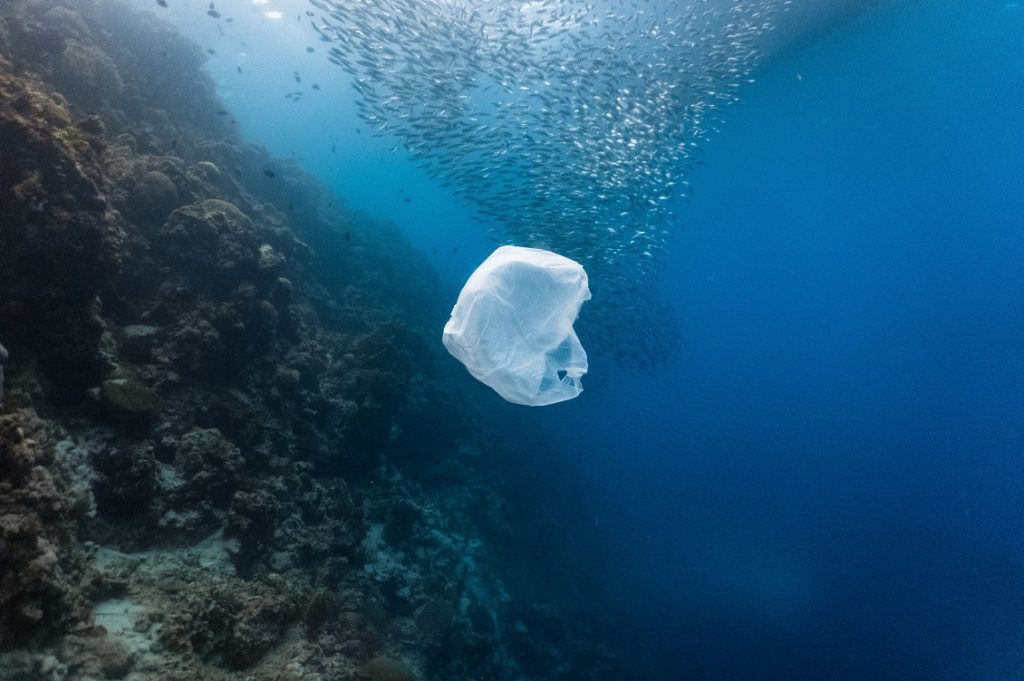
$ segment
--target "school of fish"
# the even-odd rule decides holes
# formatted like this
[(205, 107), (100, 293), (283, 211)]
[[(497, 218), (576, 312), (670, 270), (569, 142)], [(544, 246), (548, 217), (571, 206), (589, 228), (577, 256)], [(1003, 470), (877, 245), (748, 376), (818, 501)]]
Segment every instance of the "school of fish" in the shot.
[(359, 116), (375, 134), (389, 136), (432, 177), (470, 203), (500, 242), (550, 249), (581, 262), (590, 274), (595, 300), (580, 321), (596, 331), (593, 338), (624, 365), (651, 370), (669, 357), (678, 341), (669, 310), (653, 291), (673, 228), (679, 224), (679, 207), (692, 190), (687, 178), (705, 140), (719, 126), (721, 107), (733, 101), (759, 60), (758, 38), (771, 29), (791, 0), (736, 1), (727, 4), (697, 0), (309, 0), (317, 11), (309, 22), (320, 40), (329, 44), (326, 57), (346, 73), (354, 89)]

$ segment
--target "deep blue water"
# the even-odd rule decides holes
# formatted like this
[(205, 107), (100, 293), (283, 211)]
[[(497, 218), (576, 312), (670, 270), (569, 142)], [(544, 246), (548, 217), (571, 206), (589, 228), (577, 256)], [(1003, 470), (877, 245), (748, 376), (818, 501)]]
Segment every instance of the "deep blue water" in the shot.
[(677, 363), (655, 379), (626, 375), (593, 360), (587, 393), (563, 409), (574, 445), (586, 452), (585, 474), (600, 514), (599, 526), (579, 530), (597, 535), (612, 596), (636, 623), (634, 645), (659, 661), (664, 678), (759, 679), (1024, 679), (1024, 166), (1024, 9), (1014, 3), (941, 1), (892, 3), (777, 56), (765, 67), (708, 147), (664, 283), (683, 320), (686, 341)]
[[(562, 498), (569, 546), (591, 562), (592, 607), (615, 616), (614, 638), (665, 679), (1024, 679), (1024, 136), (1024, 6), (1002, 0), (892, 0), (771, 57), (726, 115), (723, 130), (707, 144), (667, 259), (661, 288), (677, 307), (685, 338), (676, 360), (653, 377), (621, 370), (594, 352), (582, 397), (537, 411), (504, 404), (486, 388), (466, 381), (466, 390), (514, 432), (533, 432), (526, 456), (577, 476)], [(317, 54), (278, 64), (270, 50), (250, 49), (244, 59), (247, 86), (235, 79), (234, 60), (210, 65), (244, 133), (319, 174), (357, 207), (398, 223), (437, 265), (452, 303), (462, 281), (493, 247), (460, 202), (426, 180), (411, 161), (388, 152), (391, 142), (355, 133), (349, 91)], [(324, 84), (323, 98), (308, 96), (299, 108), (279, 99), (293, 68)]]

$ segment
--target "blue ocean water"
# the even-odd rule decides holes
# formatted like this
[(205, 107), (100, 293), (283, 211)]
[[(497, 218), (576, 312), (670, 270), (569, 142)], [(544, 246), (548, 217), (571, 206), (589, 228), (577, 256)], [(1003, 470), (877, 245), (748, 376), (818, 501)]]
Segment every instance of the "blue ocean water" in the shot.
[[(911, 0), (881, 3), (851, 21), (829, 27), (771, 56), (725, 117), (723, 129), (706, 144), (665, 260), (661, 289), (678, 311), (685, 339), (675, 359), (652, 376), (618, 368), (608, 356), (593, 352), (584, 395), (572, 402), (534, 411), (504, 404), (485, 388), (465, 380), (465, 388), (538, 469), (553, 469), (548, 514), (564, 513), (565, 541), (592, 568), (583, 576), (590, 607), (609, 616), (608, 634), (664, 679), (1024, 679), (1024, 198), (1024, 40), (1024, 7), (1006, 1)], [(247, 85), (235, 85), (236, 63), (215, 59), (209, 66), (245, 135), (312, 170), (355, 206), (376, 217), (395, 221), (430, 256), (443, 277), (438, 296), (453, 301), (461, 283), (494, 246), (461, 201), (428, 180), (387, 138), (373, 138), (355, 121), (350, 91), (320, 54), (280, 61), (257, 31), (241, 61)], [(282, 102), (280, 84), (297, 69), (324, 88), (298, 105)], [(283, 37), (300, 45), (309, 31)]]
[(778, 55), (768, 63), (707, 148), (663, 284), (682, 316), (686, 339), (677, 363), (654, 378), (625, 374), (593, 361), (587, 394), (564, 409), (566, 439), (584, 452), (596, 528), (609, 593), (635, 625), (636, 646), (658, 659), (662, 678), (756, 679), (1024, 679), (1024, 198), (1020, 190), (1024, 172), (1024, 10), (1015, 3), (948, 1), (889, 3)]

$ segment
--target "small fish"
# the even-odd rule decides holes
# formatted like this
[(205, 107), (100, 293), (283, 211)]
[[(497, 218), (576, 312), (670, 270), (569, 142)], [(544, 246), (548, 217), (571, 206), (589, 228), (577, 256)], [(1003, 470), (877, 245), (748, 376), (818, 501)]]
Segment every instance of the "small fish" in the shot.
[(243, 72), (242, 68), (240, 66), (236, 66), (236, 69), (239, 74), (242, 74)]
[(210, 16), (214, 18), (219, 18), (222, 16), (221, 15), (218, 11), (210, 9), (207, 13)]
[(222, 109), (217, 111), (217, 115), (220, 116), (224, 116), (228, 115), (229, 112), (225, 110)]
[(294, 211), (294, 205), (290, 203), (288, 206), (289, 211)]
[(315, 90), (319, 91), (321, 89), (319, 85), (315, 83), (312, 85), (312, 89)]
[(206, 51), (211, 55), (215, 55), (216, 53), (217, 52), (213, 49), (208, 48)]
[(406, 196), (407, 197), (403, 197), (403, 202), (406, 203), (411, 203), (411, 198)]
[(347, 231), (344, 235), (345, 240), (347, 241), (351, 241), (351, 234), (348, 232)]
[(173, 139), (171, 144), (172, 150), (176, 150), (178, 142), (178, 140), (177, 139)]
[(334, 154), (336, 153), (336, 145), (332, 145), (331, 149), (331, 153)]
[(164, 8), (168, 7), (168, 3), (164, 0), (156, 0), (157, 4), (161, 7), (165, 7)]
[(273, 171), (268, 169), (269, 170), (264, 170), (264, 175), (269, 178), (275, 178), (277, 174)]
[(309, 46), (306, 47), (306, 52), (309, 53), (314, 53), (315, 51), (315, 49), (313, 47)]

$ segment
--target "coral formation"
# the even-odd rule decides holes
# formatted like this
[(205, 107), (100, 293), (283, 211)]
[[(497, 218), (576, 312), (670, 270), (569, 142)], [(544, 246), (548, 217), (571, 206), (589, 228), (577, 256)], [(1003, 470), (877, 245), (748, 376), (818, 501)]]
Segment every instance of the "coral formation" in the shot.
[(31, 409), (22, 409), (0, 415), (0, 551), (4, 564), (0, 576), (0, 649), (35, 640), (42, 640), (83, 617), (88, 587), (83, 582), (84, 560), (81, 549), (71, 532), (73, 521), (63, 492), (67, 482), (62, 480), (55, 461), (55, 438), (50, 426)]
[(170, 211), (177, 207), (179, 200), (177, 188), (167, 175), (158, 171), (148, 171), (134, 185), (131, 190), (129, 204), (131, 210), (141, 221), (159, 223), (167, 216)]
[[(604, 673), (609, 658), (583, 624), (561, 627), (557, 652), (533, 633), (516, 633), (516, 603), (537, 600), (530, 588), (514, 589), (515, 535), (505, 493), (509, 471), (488, 475), (483, 452), (487, 438), (467, 426), (475, 418), (456, 388), (434, 370), (436, 323), (446, 315), (428, 263), (391, 228), (354, 214), (312, 178), (287, 163), (275, 161), (276, 182), (254, 182), (272, 161), (262, 149), (243, 143), (221, 116), (199, 49), (151, 17), (109, 0), (52, 0), (0, 5), (0, 331), (9, 351), (0, 349), (0, 414), (0, 679), (260, 679), (623, 678)], [(555, 608), (546, 622), (568, 616)]]

